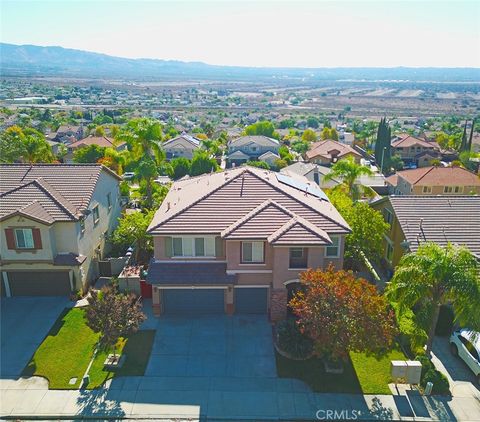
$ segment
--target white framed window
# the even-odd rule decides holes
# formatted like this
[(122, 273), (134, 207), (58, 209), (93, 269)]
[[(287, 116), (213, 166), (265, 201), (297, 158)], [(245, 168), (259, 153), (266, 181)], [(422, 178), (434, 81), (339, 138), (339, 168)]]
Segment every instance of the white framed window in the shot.
[(112, 203), (111, 194), (110, 192), (108, 193), (107, 194), (107, 202), (108, 210), (110, 211), (112, 207)]
[(94, 225), (97, 225), (99, 221), (99, 208), (97, 204), (92, 210), (93, 219), (94, 223)]
[(215, 237), (211, 236), (205, 237), (181, 236), (183, 237), (173, 237), (172, 239), (173, 257), (215, 257)]
[(382, 210), (383, 218), (384, 216), (384, 221), (389, 224), (392, 225), (393, 219), (393, 215), (391, 211), (389, 209), (385, 208)]
[(34, 249), (34, 245), (33, 234), (32, 229), (16, 229), (14, 230), (15, 234), (15, 238), (16, 246), (19, 249)]
[(264, 242), (260, 241), (254, 241), (250, 242), (242, 242), (241, 255), (241, 263), (264, 263)]
[(325, 252), (326, 257), (334, 258), (338, 258), (339, 257), (340, 249), (340, 238), (337, 236), (331, 236), (332, 244), (332, 245), (326, 247)]
[(423, 186), (422, 192), (424, 193), (428, 193), (428, 194), (432, 193), (432, 187), (430, 186)]
[(459, 186), (455, 186), (454, 189), (454, 193), (462, 193), (463, 191), (463, 187)]
[(387, 260), (387, 261), (391, 263), (393, 258), (393, 254), (394, 250), (392, 245), (388, 240), (386, 243), (385, 257)]
[(85, 231), (85, 220), (82, 218), (79, 223), (80, 225), (80, 232), (83, 234)]

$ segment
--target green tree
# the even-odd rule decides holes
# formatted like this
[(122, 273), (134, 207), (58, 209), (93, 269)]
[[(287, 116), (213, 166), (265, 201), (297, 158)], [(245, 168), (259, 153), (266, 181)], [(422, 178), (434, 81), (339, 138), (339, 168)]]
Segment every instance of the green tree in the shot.
[(243, 134), (250, 136), (257, 135), (261, 135), (266, 136), (272, 138), (279, 139), (279, 133), (275, 132), (275, 128), (273, 124), (269, 121), (261, 121), (246, 127)]
[(315, 129), (319, 127), (319, 121), (316, 117), (312, 116), (308, 116), (307, 119), (307, 125), (309, 128), (313, 128)]
[(190, 174), (191, 166), (191, 161), (183, 157), (179, 157), (172, 159), (170, 162), (172, 168), (172, 172), (170, 176), (175, 180), (179, 179), (189, 174)]
[(87, 146), (78, 148), (74, 151), (73, 156), (73, 161), (76, 163), (96, 163), (104, 157), (105, 152), (105, 148), (97, 145), (93, 144)]
[(155, 161), (150, 157), (147, 156), (140, 160), (135, 170), (135, 174), (137, 178), (145, 183), (146, 189), (146, 193), (145, 206), (148, 210), (153, 206), (153, 189), (152, 185), (155, 179), (158, 175), (158, 170)]
[(302, 136), (302, 140), (308, 142), (314, 142), (317, 140), (317, 136), (315, 132), (311, 129), (307, 129), (303, 132)]
[(105, 128), (102, 126), (100, 125), (95, 128), (95, 130), (94, 135), (98, 137), (102, 137), (106, 135)]
[(162, 137), (162, 129), (160, 123), (154, 120), (143, 118), (138, 118), (128, 122), (125, 128), (119, 133), (118, 138), (128, 143), (133, 155), (133, 158), (137, 160), (147, 156), (155, 160), (158, 165), (165, 159), (165, 155), (160, 146), (160, 144)]
[(26, 149), (23, 140), (24, 136), (23, 132), (21, 128), (17, 126), (13, 126), (6, 129), (0, 136), (0, 161), (4, 163), (12, 163), (21, 161), (26, 151)]
[(293, 161), (293, 157), (289, 150), (287, 146), (284, 145), (279, 148), (279, 153), (281, 160), (285, 161), (288, 165), (289, 164)]
[(32, 129), (27, 129), (24, 131), (25, 135), (23, 142), (25, 149), (23, 157), (23, 161), (29, 163), (46, 163), (53, 162), (55, 158), (49, 145), (45, 139), (44, 135)]
[(270, 168), (269, 164), (263, 161), (247, 161), (245, 165), (250, 166), (264, 169), (269, 170)]
[(356, 163), (353, 157), (348, 157), (338, 161), (331, 167), (331, 172), (324, 176), (324, 181), (328, 181), (337, 179), (341, 179), (349, 195), (353, 201), (358, 201), (362, 195), (371, 196), (371, 189), (356, 183), (358, 178), (363, 175), (369, 176), (374, 173), (366, 166)]
[(480, 290), (479, 265), (477, 259), (466, 247), (449, 244), (444, 247), (434, 243), (425, 243), (420, 245), (416, 251), (403, 256), (386, 291), (389, 298), (399, 305), (400, 313), (417, 309), (424, 311), (426, 316), (425, 325), (428, 336), (426, 352), (430, 354), (441, 305), (451, 304), (455, 314), (455, 318), (458, 323), (476, 330), (480, 330)]
[(300, 140), (292, 142), (291, 146), (292, 150), (298, 153), (299, 154), (303, 155), (308, 151), (310, 146), (308, 142), (306, 141), (301, 141)]
[(0, 136), (0, 158), (2, 162), (13, 162), (36, 163), (42, 162), (47, 163), (54, 161), (55, 158), (50, 147), (43, 134), (32, 128), (27, 128), (23, 129), (18, 126), (13, 126), (6, 129)]
[(219, 167), (217, 162), (214, 157), (213, 159), (207, 151), (201, 151), (199, 150), (194, 153), (191, 164), (190, 175), (194, 176), (217, 171)]
[(377, 136), (375, 144), (375, 157), (376, 163), (380, 166), (380, 170), (383, 174), (384, 169), (388, 171), (391, 167), (391, 129), (388, 124), (385, 116), (380, 122), (378, 127)]
[(137, 212), (123, 215), (119, 220), (118, 226), (114, 231), (111, 237), (111, 241), (118, 247), (125, 251), (128, 247), (133, 246), (135, 247), (136, 261), (138, 262), (141, 256), (147, 257), (153, 249), (153, 245), (152, 236), (147, 234), (147, 229), (154, 216), (154, 211), (152, 210), (145, 213), (141, 212)]

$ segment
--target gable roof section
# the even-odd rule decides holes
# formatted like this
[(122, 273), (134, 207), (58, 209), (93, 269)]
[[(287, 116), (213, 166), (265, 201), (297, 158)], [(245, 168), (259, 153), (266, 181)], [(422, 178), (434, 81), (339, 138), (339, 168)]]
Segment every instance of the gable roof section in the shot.
[(397, 172), (397, 177), (405, 179), (408, 182), (413, 185), (428, 186), (480, 186), (480, 178), (475, 174), (461, 167), (432, 167), (427, 167)]
[(279, 155), (271, 151), (267, 151), (258, 157), (259, 160), (261, 160), (265, 159), (269, 157), (273, 157), (279, 159), (280, 157)]
[[(88, 146), (93, 145), (97, 145), (101, 147), (115, 147), (113, 140), (105, 136), (89, 136), (87, 137), (73, 142), (68, 145), (68, 149), (69, 148), (77, 149), (76, 148)], [(125, 142), (122, 142), (117, 145), (118, 146), (125, 144)]]
[(267, 238), (268, 242), (274, 245), (296, 244), (301, 245), (329, 245), (333, 243), (325, 231), (309, 222), (301, 217), (295, 216), (287, 222), (269, 237)]
[(339, 151), (337, 157), (342, 157), (349, 154), (352, 154), (361, 158), (361, 154), (351, 147), (338, 141), (330, 140), (324, 140), (322, 141), (313, 143), (309, 151), (307, 151), (306, 156), (309, 159), (319, 156), (326, 158), (330, 158), (331, 156), (330, 152), (335, 151)]
[(440, 149), (437, 143), (433, 142), (429, 142), (423, 139), (417, 138), (413, 136), (406, 134), (399, 135), (391, 142), (391, 146), (395, 148), (407, 148), (412, 146), (419, 145), (426, 148)]
[(467, 246), (474, 255), (480, 259), (480, 196), (452, 196), (391, 196), (389, 200), (404, 234), (406, 240), (410, 246), (410, 250), (416, 251), (420, 243), (431, 241), (444, 246), (449, 242)]
[(119, 180), (118, 176), (99, 164), (83, 165), (37, 164), (33, 165), (15, 164), (2, 164), (0, 168), (0, 216), (1, 220), (17, 215), (21, 215), (46, 224), (51, 224), (56, 221), (74, 221), (78, 219), (88, 206), (102, 170)]
[(273, 172), (250, 167), (242, 167), (234, 170), (192, 178), (179, 182), (175, 182), (166, 198), (152, 220), (148, 230), (152, 234), (191, 233), (222, 233), (225, 229), (269, 199), (329, 232), (336, 233), (348, 233), (350, 230), (348, 225), (329, 201), (322, 200), (313, 195), (278, 181)]
[(261, 146), (269, 147), (270, 146), (279, 147), (279, 141), (273, 138), (261, 135), (255, 135), (253, 136), (242, 136), (234, 139), (230, 141), (228, 146), (237, 148), (251, 143)]
[(171, 144), (178, 141), (178, 140), (183, 139), (185, 140), (193, 146), (191, 147), (197, 148), (200, 146), (201, 140), (193, 136), (184, 133), (178, 136), (168, 140), (163, 143), (163, 147), (167, 147)]

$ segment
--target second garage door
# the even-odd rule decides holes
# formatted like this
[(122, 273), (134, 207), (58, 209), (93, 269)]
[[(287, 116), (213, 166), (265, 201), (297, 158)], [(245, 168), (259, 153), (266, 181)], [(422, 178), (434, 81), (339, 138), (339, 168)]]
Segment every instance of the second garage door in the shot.
[(8, 272), (8, 278), (11, 296), (67, 296), (71, 294), (69, 275), (67, 271), (35, 272)]
[(167, 289), (162, 291), (164, 313), (170, 315), (191, 315), (224, 314), (224, 289)]
[(235, 288), (235, 313), (258, 314), (263, 314), (267, 313), (267, 298), (268, 288)]

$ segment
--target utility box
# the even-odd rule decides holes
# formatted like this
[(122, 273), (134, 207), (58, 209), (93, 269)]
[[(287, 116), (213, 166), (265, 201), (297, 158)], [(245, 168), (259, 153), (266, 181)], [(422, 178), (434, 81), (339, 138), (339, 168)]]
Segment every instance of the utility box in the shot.
[(422, 365), (420, 361), (406, 361), (407, 367), (407, 373), (406, 380), (408, 384), (420, 384), (422, 368)]
[(396, 361), (391, 361), (391, 375), (392, 379), (396, 382), (398, 380), (406, 380), (407, 376), (407, 362), (405, 361), (400, 361), (394, 360)]

